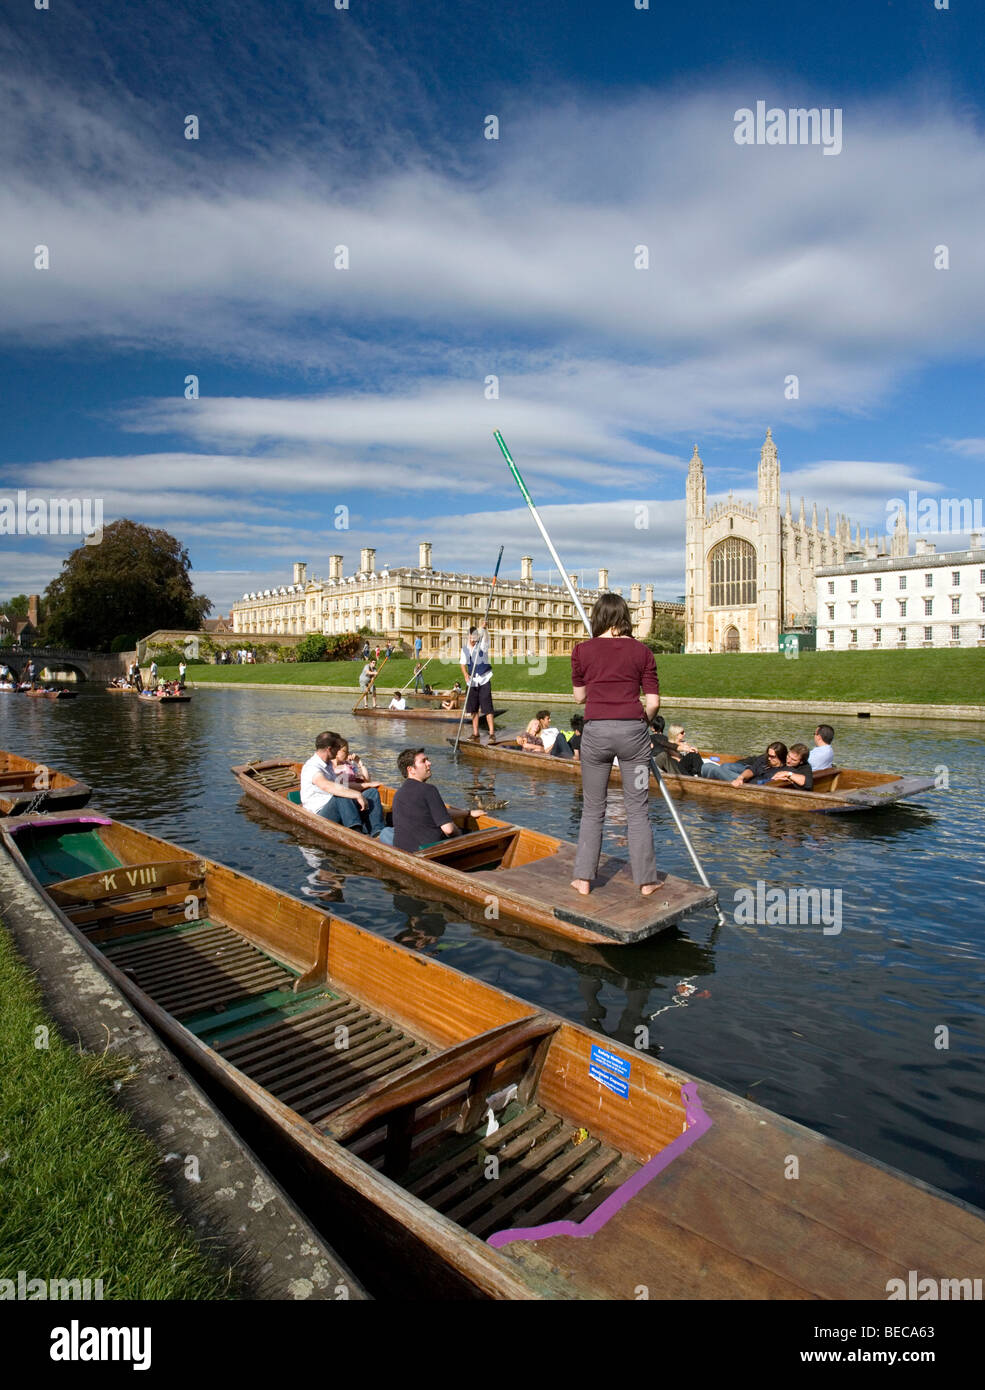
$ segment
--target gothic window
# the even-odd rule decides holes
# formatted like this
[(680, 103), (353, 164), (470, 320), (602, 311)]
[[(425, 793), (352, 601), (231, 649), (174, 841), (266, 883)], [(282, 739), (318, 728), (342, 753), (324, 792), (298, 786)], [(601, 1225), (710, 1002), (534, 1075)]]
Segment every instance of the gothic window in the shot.
[(730, 537), (715, 546), (709, 554), (710, 606), (715, 607), (756, 604), (756, 552), (751, 544), (738, 538)]

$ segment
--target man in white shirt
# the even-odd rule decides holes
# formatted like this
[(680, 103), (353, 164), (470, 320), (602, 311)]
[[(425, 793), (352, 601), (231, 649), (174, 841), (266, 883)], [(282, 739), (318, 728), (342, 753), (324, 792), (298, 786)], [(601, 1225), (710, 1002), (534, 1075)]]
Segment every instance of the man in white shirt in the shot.
[(392, 699), (388, 707), (393, 710), (406, 710), (406, 700), (399, 691), (395, 691)]
[(472, 717), (473, 741), (479, 741), (479, 721), (480, 713), (486, 717), (490, 741), (494, 741), (495, 735), (491, 683), (493, 671), (488, 659), (489, 649), (489, 634), (484, 619), (480, 629), (472, 626), (467, 640), (461, 651), (460, 662), (464, 680), (469, 689), (465, 710)]
[[(352, 829), (363, 828), (377, 836), (383, 824), (382, 810), (379, 805), (378, 794), (374, 793), (374, 803), (371, 807), (367, 797), (341, 780), (334, 767), (336, 756), (348, 751), (348, 745), (341, 736), (331, 731), (325, 731), (316, 736), (315, 753), (303, 765), (300, 778), (300, 796), (302, 806), (312, 814), (335, 821)], [(343, 808), (346, 802), (355, 803), (350, 812)], [(367, 824), (363, 827), (363, 813), (366, 813)]]
[(834, 762), (832, 744), (834, 736), (834, 730), (830, 725), (822, 724), (815, 729), (814, 738), (814, 747), (810, 752), (808, 761), (813, 771), (818, 772), (833, 766)]

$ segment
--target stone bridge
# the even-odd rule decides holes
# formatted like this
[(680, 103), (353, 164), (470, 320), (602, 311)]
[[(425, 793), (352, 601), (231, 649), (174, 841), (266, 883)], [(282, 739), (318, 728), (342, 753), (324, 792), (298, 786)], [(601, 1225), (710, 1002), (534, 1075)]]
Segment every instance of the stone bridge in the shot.
[(124, 672), (134, 653), (103, 653), (51, 647), (0, 648), (0, 664), (5, 664), (19, 677), (32, 659), (39, 673), (48, 671), (51, 679), (60, 674), (77, 681), (93, 681), (102, 683)]

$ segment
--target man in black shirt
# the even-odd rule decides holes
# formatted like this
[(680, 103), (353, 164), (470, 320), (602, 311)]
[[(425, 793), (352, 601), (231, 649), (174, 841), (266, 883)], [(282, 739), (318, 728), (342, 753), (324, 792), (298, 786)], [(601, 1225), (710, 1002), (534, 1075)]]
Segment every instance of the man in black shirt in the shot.
[(412, 853), (460, 833), (438, 791), (429, 781), (431, 774), (431, 763), (423, 748), (415, 750), (406, 749), (398, 756), (398, 766), (404, 779), (394, 796), (392, 805), (393, 843), (396, 848)]

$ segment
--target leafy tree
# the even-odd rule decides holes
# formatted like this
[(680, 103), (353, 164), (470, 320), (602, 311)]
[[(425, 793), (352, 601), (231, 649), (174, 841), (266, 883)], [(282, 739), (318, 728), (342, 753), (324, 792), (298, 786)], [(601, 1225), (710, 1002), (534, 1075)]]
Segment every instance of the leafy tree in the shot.
[(4, 613), (10, 618), (24, 618), (28, 617), (29, 599), (24, 593), (8, 599), (0, 600), (0, 613)]
[(654, 616), (648, 636), (645, 640), (647, 645), (656, 653), (679, 652), (685, 640), (685, 627), (683, 619), (676, 617), (669, 613), (658, 610)]
[(299, 642), (295, 648), (296, 660), (300, 662), (317, 662), (323, 660), (327, 645), (326, 637), (321, 633), (310, 633)]
[(63, 571), (47, 588), (45, 635), (47, 642), (94, 650), (106, 650), (116, 635), (133, 632), (148, 633), (158, 628), (197, 629), (213, 605), (207, 597), (193, 593), (188, 552), (166, 531), (149, 528), (125, 519), (105, 527), (101, 544), (76, 548), (63, 563)]

